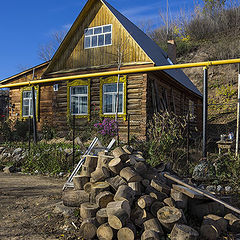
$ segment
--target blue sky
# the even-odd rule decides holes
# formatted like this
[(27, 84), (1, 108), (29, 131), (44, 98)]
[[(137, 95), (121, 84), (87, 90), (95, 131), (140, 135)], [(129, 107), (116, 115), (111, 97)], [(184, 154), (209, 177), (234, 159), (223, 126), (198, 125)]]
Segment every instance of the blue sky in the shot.
[[(40, 45), (45, 44), (53, 32), (61, 31), (70, 27), (87, 1), (88, 0), (43, 0), (39, 1), (25, 0), (10, 0), (6, 1), (2, 1), (0, 11), (0, 26), (1, 30), (0, 45), (0, 81), (21, 71), (22, 70), (42, 63), (38, 55), (38, 52)], [(142, 0), (107, 0), (110, 4), (136, 24), (140, 26), (142, 21), (151, 21), (157, 25), (161, 25), (161, 18), (158, 13), (166, 14), (166, 0), (150, 0), (146, 1)], [(169, 0), (170, 17), (174, 16), (182, 10), (187, 13), (193, 10), (194, 4), (194, 0)]]

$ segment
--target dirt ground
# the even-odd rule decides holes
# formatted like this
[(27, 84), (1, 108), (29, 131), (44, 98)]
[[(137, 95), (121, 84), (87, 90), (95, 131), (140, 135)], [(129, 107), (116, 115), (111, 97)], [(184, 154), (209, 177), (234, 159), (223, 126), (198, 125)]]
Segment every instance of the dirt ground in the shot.
[(0, 240), (40, 240), (45, 239), (49, 240), (58, 239), (79, 239), (77, 238), (66, 238), (66, 235), (63, 229), (64, 223), (64, 219), (62, 215), (52, 213), (56, 203), (61, 202), (62, 187), (65, 181), (62, 179), (57, 179), (41, 176), (34, 176), (18, 174), (5, 174), (0, 171)]

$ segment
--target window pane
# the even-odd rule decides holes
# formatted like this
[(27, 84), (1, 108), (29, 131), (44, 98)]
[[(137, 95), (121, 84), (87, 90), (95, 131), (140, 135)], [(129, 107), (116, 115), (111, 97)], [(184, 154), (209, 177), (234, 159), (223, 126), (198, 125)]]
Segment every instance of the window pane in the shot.
[(98, 46), (103, 46), (104, 44), (104, 35), (98, 35)]
[(119, 83), (119, 92), (121, 92), (122, 94), (123, 90), (123, 83)]
[(117, 90), (117, 86), (114, 82), (114, 84), (104, 84), (103, 89), (104, 92), (116, 92)]
[(88, 36), (93, 34), (93, 29), (91, 28), (89, 29), (85, 29), (85, 36)]
[(32, 96), (31, 91), (24, 91), (23, 94), (23, 98), (31, 98), (31, 94)]
[(105, 45), (107, 45), (111, 44), (111, 33), (109, 34), (105, 34)]
[(75, 87), (71, 87), (71, 95), (82, 94), (87, 94), (87, 86), (79, 86)]
[(78, 97), (72, 96), (71, 99), (71, 110), (72, 114), (78, 114), (79, 113), (78, 108)]
[(112, 113), (113, 111), (113, 99), (112, 95), (108, 94), (106, 94), (104, 95), (103, 108), (103, 112), (106, 113)]
[(29, 116), (29, 107), (27, 106), (23, 106), (23, 116)]
[(97, 36), (93, 36), (92, 39), (92, 47), (98, 46), (97, 45)]
[(90, 46), (90, 37), (85, 37), (85, 44), (84, 42), (85, 46), (84, 44), (85, 48), (89, 48)]
[(122, 113), (123, 111), (123, 94), (119, 94), (119, 98), (118, 107), (118, 113)]
[(102, 27), (97, 27), (99, 28), (94, 28), (94, 34), (98, 34), (102, 33)]
[(83, 114), (87, 114), (88, 113), (87, 102), (87, 97), (80, 97), (80, 101), (79, 104), (80, 108), (80, 112), (78, 113)]
[(23, 99), (23, 106), (29, 106), (29, 99)]
[(104, 26), (103, 29), (103, 33), (110, 32), (111, 32), (111, 25), (107, 25), (109, 26)]

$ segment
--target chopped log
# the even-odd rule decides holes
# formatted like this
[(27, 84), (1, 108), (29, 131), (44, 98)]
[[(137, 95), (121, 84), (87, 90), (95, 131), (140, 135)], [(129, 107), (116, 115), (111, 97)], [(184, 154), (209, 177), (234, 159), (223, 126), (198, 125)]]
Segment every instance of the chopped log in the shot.
[(94, 182), (102, 181), (105, 180), (105, 179), (110, 177), (110, 173), (108, 169), (105, 167), (100, 167), (102, 168), (98, 168), (93, 172), (91, 174), (91, 178), (92, 178)]
[(115, 148), (112, 152), (112, 153), (115, 158), (119, 158), (123, 161), (125, 162), (126, 161), (129, 159), (129, 155), (120, 147)]
[(91, 188), (92, 190), (93, 183), (89, 182), (85, 184), (84, 187), (84, 191), (89, 194), (91, 193)]
[(188, 201), (188, 197), (184, 194), (183, 193), (173, 189), (171, 189), (171, 197), (174, 201), (175, 203), (177, 208), (186, 209), (187, 207)]
[(134, 166), (137, 162), (134, 156), (133, 155), (129, 155), (129, 158), (126, 162), (126, 163), (131, 165)]
[(150, 186), (154, 188), (156, 190), (160, 192), (165, 193), (168, 195), (169, 195), (171, 190), (167, 185), (163, 183), (158, 180), (154, 179), (152, 179), (151, 182)]
[(89, 182), (90, 178), (85, 176), (77, 175), (73, 177), (74, 189), (77, 190), (82, 190), (85, 188), (83, 188), (86, 183)]
[(106, 209), (108, 217), (109, 215), (113, 215), (117, 210), (122, 209), (128, 214), (129, 217), (131, 212), (131, 208), (129, 202), (130, 201), (124, 200), (121, 201), (109, 202), (107, 205)]
[(116, 191), (118, 191), (116, 190), (120, 187), (119, 186), (123, 185), (127, 185), (127, 183), (123, 178), (118, 175), (114, 176), (116, 177), (109, 178), (105, 180), (105, 181), (109, 183), (112, 188)]
[(163, 236), (164, 234), (163, 230), (160, 224), (159, 225), (159, 221), (155, 218), (151, 218), (153, 219), (150, 219), (146, 221), (143, 224), (145, 232), (147, 230), (152, 230), (158, 233), (160, 235), (158, 236)]
[(131, 155), (133, 152), (133, 148), (132, 147), (128, 145), (124, 145), (122, 148), (127, 154)]
[(163, 201), (166, 205), (172, 207), (176, 207), (174, 200), (170, 197), (169, 198), (165, 198)]
[(136, 171), (137, 172), (140, 174), (144, 174), (147, 170), (147, 167), (145, 163), (143, 162), (137, 162), (134, 166), (134, 168)]
[(134, 191), (135, 195), (140, 195), (141, 193), (141, 186), (140, 182), (131, 182), (127, 184), (129, 185), (128, 186)]
[(150, 210), (154, 217), (157, 217), (157, 212), (160, 208), (164, 207), (164, 203), (159, 201), (155, 201), (155, 203), (154, 201), (150, 208)]
[(110, 226), (114, 229), (117, 229), (118, 230), (122, 228), (126, 225), (126, 223), (129, 218), (129, 217), (126, 211), (122, 209), (119, 209), (111, 215), (108, 216), (108, 222)]
[(110, 223), (105, 223), (100, 226), (99, 227), (97, 230), (97, 236), (99, 240), (109, 240), (116, 239), (115, 236), (115, 232), (117, 232), (113, 229), (111, 227), (109, 224)]
[(96, 197), (96, 201), (97, 205), (101, 208), (106, 208), (106, 207), (108, 203), (113, 201), (114, 196), (111, 192), (107, 191), (103, 191), (105, 192), (100, 192)]
[(226, 219), (228, 222), (228, 228), (231, 232), (238, 233), (240, 232), (240, 219), (234, 215), (230, 213), (226, 215), (225, 214), (224, 219)]
[(122, 228), (119, 231), (118, 229), (117, 236), (118, 240), (134, 240), (136, 235), (136, 229), (133, 223), (131, 222), (127, 222), (126, 226)]
[(159, 240), (159, 236), (158, 233), (154, 232), (156, 231), (150, 230), (146, 230), (142, 233), (141, 238), (141, 240)]
[(143, 186), (147, 188), (148, 187), (150, 186), (150, 180), (146, 179), (143, 179), (141, 182)]
[(89, 202), (90, 197), (89, 196), (85, 191), (81, 190), (66, 190), (68, 191), (63, 191), (62, 197), (63, 203), (65, 206), (74, 207), (80, 207), (81, 204), (87, 202)]
[(92, 204), (88, 202), (89, 203), (85, 203), (81, 204), (80, 211), (80, 215), (82, 218), (83, 219), (92, 218), (96, 216), (96, 212), (97, 212), (99, 208), (97, 204)]
[(133, 155), (132, 155), (137, 162), (144, 162), (147, 161), (143, 158), (142, 153), (138, 154), (140, 153), (133, 153)]
[(98, 156), (98, 159), (97, 168), (101, 168), (104, 167), (108, 169), (108, 166), (109, 162), (114, 158), (111, 156), (109, 156), (105, 154), (102, 154)]
[(96, 197), (100, 192), (109, 191), (110, 189), (110, 185), (106, 182), (95, 182), (97, 183), (93, 183), (91, 187), (90, 197), (90, 201), (93, 203), (97, 202), (96, 201)]
[(167, 194), (160, 192), (154, 189), (154, 188), (150, 186), (146, 188), (145, 192), (151, 196), (153, 198), (159, 201), (163, 201), (164, 199), (168, 197)]
[(81, 175), (82, 176), (91, 177), (91, 173), (95, 171), (95, 168), (90, 167), (83, 165), (81, 168), (80, 176)]
[(123, 163), (121, 159), (119, 158), (115, 158), (113, 159), (109, 162), (108, 166), (111, 171), (116, 174), (119, 174), (123, 167)]
[(199, 236), (199, 233), (194, 229), (186, 225), (182, 224), (175, 224), (171, 232), (170, 236), (171, 240), (197, 240)]
[(97, 166), (98, 161), (98, 157), (97, 156), (87, 155), (85, 159), (84, 166), (89, 167), (95, 169)]
[(178, 191), (183, 193), (189, 197), (193, 199), (207, 199), (207, 197), (186, 187), (179, 185), (174, 184), (172, 185), (173, 189), (174, 189)]
[(120, 172), (120, 176), (124, 178), (127, 182), (137, 182), (142, 180), (142, 177), (138, 174), (130, 167), (127, 167), (123, 168)]
[(128, 200), (130, 204), (131, 205), (135, 195), (134, 191), (128, 186), (126, 185), (121, 185), (118, 189), (114, 197), (114, 200), (117, 201)]
[(80, 233), (84, 239), (93, 239), (95, 236), (97, 232), (97, 224), (95, 219), (93, 218), (89, 219), (85, 219), (82, 223), (80, 227)]
[(103, 224), (107, 222), (108, 220), (106, 208), (101, 208), (103, 209), (98, 210), (96, 214), (96, 219), (99, 224)]
[(174, 224), (179, 223), (183, 223), (183, 212), (178, 209), (174, 207), (172, 207), (166, 206), (158, 210), (157, 215), (157, 217), (161, 224), (165, 227), (168, 232), (170, 232), (174, 226)]
[(154, 200), (151, 196), (147, 195), (144, 195), (140, 197), (137, 202), (138, 206), (143, 209), (150, 207)]
[(132, 211), (131, 214), (131, 219), (134, 223), (136, 225), (140, 227), (143, 223), (144, 222), (149, 219), (153, 217), (152, 216), (146, 209), (139, 208), (141, 207), (136, 206)]

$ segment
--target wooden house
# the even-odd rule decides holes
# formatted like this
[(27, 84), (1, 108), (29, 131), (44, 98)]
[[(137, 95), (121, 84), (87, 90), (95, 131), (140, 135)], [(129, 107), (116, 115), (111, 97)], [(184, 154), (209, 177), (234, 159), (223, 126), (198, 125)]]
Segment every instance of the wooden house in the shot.
[[(166, 53), (141, 30), (104, 0), (89, 0), (84, 7), (50, 62), (47, 62), (6, 79), (1, 82), (3, 84), (29, 81), (33, 79), (45, 79), (72, 76), (89, 73), (107, 72), (119, 69), (132, 69), (168, 65), (172, 63)], [(130, 133), (145, 140), (147, 131), (147, 123), (153, 113), (162, 110), (174, 111), (176, 114), (183, 115), (190, 111), (195, 115), (196, 124), (201, 127), (202, 111), (202, 95), (181, 69), (136, 73), (121, 75), (119, 86), (119, 103), (118, 114), (120, 134), (120, 138), (125, 139), (127, 134), (127, 115), (130, 115)], [(117, 75), (107, 76), (76, 79), (65, 81), (35, 85), (37, 108), (38, 130), (45, 123), (52, 125), (57, 128), (58, 132), (66, 133), (68, 129), (67, 119), (75, 114), (78, 125), (83, 127), (96, 116), (103, 118), (114, 117), (116, 111)], [(10, 113), (10, 119), (27, 118), (32, 115), (31, 106), (31, 96), (29, 87), (13, 87), (10, 91), (10, 103), (15, 106)]]

